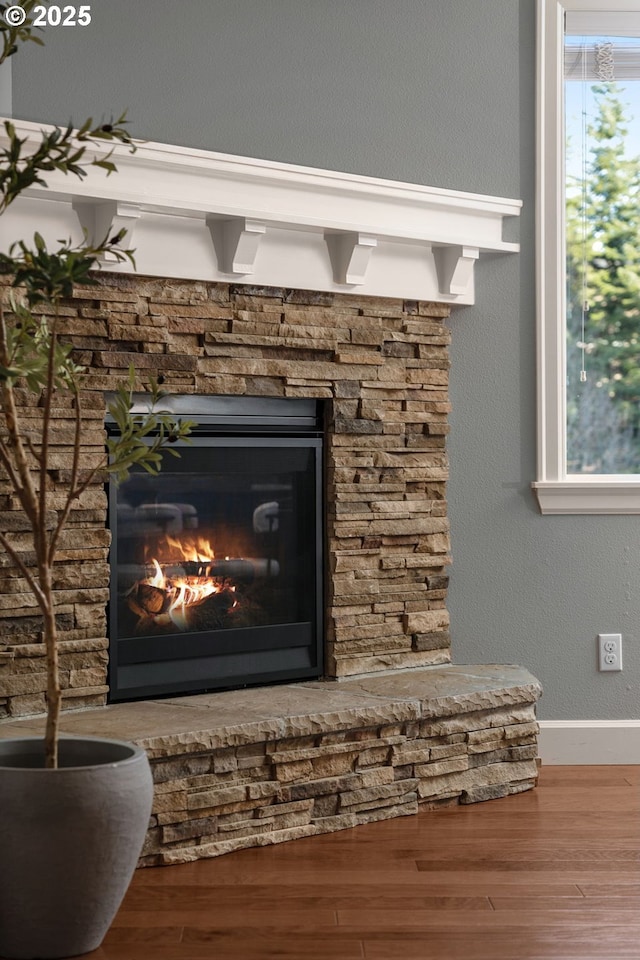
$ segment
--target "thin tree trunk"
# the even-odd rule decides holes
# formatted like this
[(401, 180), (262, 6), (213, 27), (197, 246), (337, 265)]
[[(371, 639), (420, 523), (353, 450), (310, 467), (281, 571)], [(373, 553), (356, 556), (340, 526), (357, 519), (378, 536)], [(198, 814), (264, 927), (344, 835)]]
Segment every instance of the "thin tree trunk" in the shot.
[[(58, 767), (58, 732), (61, 703), (61, 695), (52, 569), (55, 556), (55, 543), (50, 547), (46, 526), (48, 454), (49, 431), (51, 420), (51, 404), (55, 383), (56, 313), (51, 328), (40, 451), (38, 461), (39, 486), (36, 490), (27, 456), (11, 380), (0, 383), (0, 404), (8, 435), (8, 444), (3, 444), (1, 459), (23, 508), (30, 521), (38, 571), (37, 581), (26, 570), (24, 564), (8, 542), (4, 544), (23, 572), (43, 615), (47, 673), (47, 714), (44, 745), (46, 767)], [(11, 359), (8, 354), (4, 313), (0, 306), (0, 362), (9, 367)], [(78, 456), (79, 438), (75, 437), (74, 465)]]
[[(44, 638), (46, 649), (47, 673), (47, 718), (45, 730), (45, 766), (55, 768), (58, 764), (58, 731), (61, 701), (57, 630), (55, 618), (55, 604), (53, 590), (53, 567), (55, 556), (55, 547), (51, 549), (46, 526), (49, 440), (52, 400), (55, 387), (55, 356), (57, 333), (58, 307), (56, 303), (55, 312), (49, 331), (50, 339), (48, 357), (46, 384), (44, 390), (44, 405), (40, 446), (39, 477), (38, 527), (34, 531), (34, 542), (38, 560), (39, 580), (45, 600), (44, 619)], [(79, 438), (76, 434), (74, 465), (76, 460)]]
[(44, 612), (44, 639), (46, 650), (47, 674), (47, 712), (45, 732), (45, 767), (55, 769), (58, 765), (58, 732), (61, 703), (61, 690), (59, 676), (57, 628), (51, 583), (51, 573), (46, 564), (40, 573), (40, 581), (47, 608)]

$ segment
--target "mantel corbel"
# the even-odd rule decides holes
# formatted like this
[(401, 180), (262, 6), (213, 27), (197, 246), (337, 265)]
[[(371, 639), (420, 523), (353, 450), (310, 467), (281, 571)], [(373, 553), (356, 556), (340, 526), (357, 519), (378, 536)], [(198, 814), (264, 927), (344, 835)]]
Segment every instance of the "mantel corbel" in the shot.
[(331, 260), (334, 281), (339, 284), (358, 286), (364, 284), (367, 270), (372, 253), (378, 242), (376, 237), (364, 233), (356, 232), (335, 233), (325, 232), (324, 236)]
[(266, 224), (259, 220), (242, 217), (223, 219), (213, 216), (207, 216), (206, 220), (212, 239), (216, 253), (219, 269), (224, 273), (237, 276), (254, 274), (255, 263), (261, 241), (266, 231)]
[[(86, 233), (88, 240), (96, 245), (101, 243), (107, 238), (111, 238), (122, 230), (126, 230), (126, 244), (129, 249), (132, 245), (135, 225), (142, 215), (141, 205), (114, 200), (94, 200), (87, 198), (73, 198), (72, 206), (78, 217), (81, 227)], [(105, 264), (119, 262), (119, 258), (113, 253), (106, 251), (98, 259)]]
[(467, 293), (472, 283), (475, 264), (480, 255), (479, 248), (465, 245), (433, 246), (433, 252), (438, 278), (439, 291), (444, 295), (463, 295)]

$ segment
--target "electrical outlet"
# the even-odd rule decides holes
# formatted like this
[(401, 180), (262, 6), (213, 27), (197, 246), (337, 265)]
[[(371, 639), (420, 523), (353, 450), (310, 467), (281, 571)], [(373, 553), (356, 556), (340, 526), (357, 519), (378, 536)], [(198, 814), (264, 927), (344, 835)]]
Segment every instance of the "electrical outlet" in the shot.
[(599, 671), (622, 671), (623, 667), (622, 662), (621, 634), (598, 634), (598, 641), (599, 665)]

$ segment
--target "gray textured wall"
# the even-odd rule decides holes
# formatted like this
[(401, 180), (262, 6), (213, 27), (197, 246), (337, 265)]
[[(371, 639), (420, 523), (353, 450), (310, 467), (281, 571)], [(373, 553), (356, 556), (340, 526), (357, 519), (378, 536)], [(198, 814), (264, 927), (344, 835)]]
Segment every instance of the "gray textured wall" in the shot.
[[(482, 261), (477, 273), (477, 305), (454, 312), (453, 339), (450, 511), (454, 552), (450, 596), (456, 662), (517, 662), (531, 669), (545, 684), (540, 716), (560, 719), (637, 717), (640, 662), (640, 517), (540, 517), (529, 489), (535, 470), (534, 157), (535, 4), (533, 0), (214, 0), (92, 0), (93, 23), (89, 28), (48, 29), (44, 51), (34, 47), (22, 52), (13, 67), (13, 115), (31, 120), (64, 122), (127, 107), (136, 135), (149, 139), (523, 199), (524, 215), (511, 233), (521, 236), (522, 254)], [(623, 633), (624, 673), (600, 675), (596, 670), (595, 635), (600, 631)]]
[(11, 116), (12, 106), (12, 66), (11, 59), (7, 59), (0, 67), (0, 116)]

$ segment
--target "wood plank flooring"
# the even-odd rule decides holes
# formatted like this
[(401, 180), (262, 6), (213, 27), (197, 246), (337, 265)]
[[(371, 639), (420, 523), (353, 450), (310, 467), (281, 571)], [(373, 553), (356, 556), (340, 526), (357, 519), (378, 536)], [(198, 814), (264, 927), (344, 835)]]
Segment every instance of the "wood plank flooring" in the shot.
[(543, 767), (538, 790), (509, 798), (406, 817), (186, 865), (139, 870), (102, 948), (89, 955), (92, 960), (351, 960), (627, 960), (640, 960), (640, 766)]

